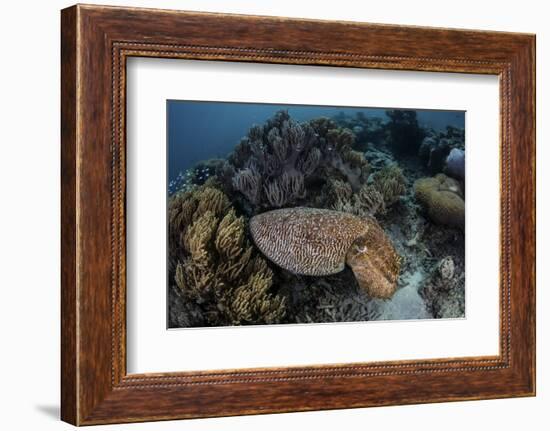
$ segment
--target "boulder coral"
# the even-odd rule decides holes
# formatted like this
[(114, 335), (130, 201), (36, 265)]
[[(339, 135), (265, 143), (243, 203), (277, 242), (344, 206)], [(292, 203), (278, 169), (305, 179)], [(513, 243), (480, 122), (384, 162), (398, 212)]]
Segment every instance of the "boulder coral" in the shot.
[(460, 185), (457, 181), (443, 174), (439, 174), (434, 177), (424, 178), (417, 180), (414, 184), (415, 196), (418, 201), (425, 209), (430, 219), (435, 223), (463, 229), (465, 222), (465, 204)]
[(272, 323), (279, 323), (285, 316), (285, 298), (272, 293), (273, 274), (265, 261), (254, 249), (247, 238), (245, 218), (238, 216), (224, 193), (216, 188), (206, 185), (174, 196), (169, 201), (169, 216), (170, 280), (177, 288), (178, 293), (186, 300), (195, 302), (202, 310), (207, 326)]

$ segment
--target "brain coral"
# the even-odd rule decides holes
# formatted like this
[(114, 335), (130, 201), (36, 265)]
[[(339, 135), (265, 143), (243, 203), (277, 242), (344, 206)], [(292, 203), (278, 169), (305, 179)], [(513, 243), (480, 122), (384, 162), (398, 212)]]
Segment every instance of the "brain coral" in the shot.
[(416, 181), (414, 185), (415, 195), (417, 199), (424, 207), (428, 215), (435, 223), (463, 229), (465, 221), (465, 204), (460, 185), (457, 181), (443, 174), (439, 174), (434, 177), (426, 178), (422, 178)]
[(295, 274), (320, 276), (338, 273), (344, 270), (346, 263), (350, 266), (359, 284), (371, 297), (390, 298), (395, 291), (400, 265), (400, 259), (384, 231), (373, 218), (361, 218), (351, 214), (332, 210), (299, 207), (271, 211), (254, 216), (250, 222), (251, 234), (258, 248), (272, 261), (283, 268)]

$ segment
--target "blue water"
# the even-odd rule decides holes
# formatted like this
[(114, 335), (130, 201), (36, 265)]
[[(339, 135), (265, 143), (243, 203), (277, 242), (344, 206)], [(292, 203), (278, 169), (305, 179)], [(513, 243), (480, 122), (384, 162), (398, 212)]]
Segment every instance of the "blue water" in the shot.
[[(385, 108), (370, 108), (266, 104), (222, 102), (207, 102), (168, 100), (167, 105), (168, 173), (170, 182), (180, 173), (194, 166), (197, 162), (213, 158), (225, 158), (239, 142), (253, 124), (262, 124), (276, 112), (282, 109), (288, 110), (292, 118), (300, 122), (323, 116), (332, 117), (342, 113), (353, 117), (358, 112), (362, 112), (368, 117), (376, 117), (386, 120)], [(464, 111), (417, 110), (417, 118), (420, 125), (443, 131), (447, 125), (464, 128)]]

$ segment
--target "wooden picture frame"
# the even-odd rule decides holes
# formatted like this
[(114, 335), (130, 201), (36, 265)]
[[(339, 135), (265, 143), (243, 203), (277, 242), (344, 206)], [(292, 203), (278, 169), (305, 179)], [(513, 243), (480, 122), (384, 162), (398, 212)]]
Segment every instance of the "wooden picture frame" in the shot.
[[(406, 404), (526, 396), (535, 395), (535, 35), (523, 34), (232, 15), (79, 5), (62, 10), (61, 44), (62, 170), (62, 234), (61, 419), (75, 425), (82, 425)], [(126, 374), (125, 269), (125, 141), (126, 60), (132, 56), (350, 67), (382, 69), (490, 74), (500, 77), (501, 224), (500, 228), (500, 354), (495, 356), (238, 370), (144, 374)]]

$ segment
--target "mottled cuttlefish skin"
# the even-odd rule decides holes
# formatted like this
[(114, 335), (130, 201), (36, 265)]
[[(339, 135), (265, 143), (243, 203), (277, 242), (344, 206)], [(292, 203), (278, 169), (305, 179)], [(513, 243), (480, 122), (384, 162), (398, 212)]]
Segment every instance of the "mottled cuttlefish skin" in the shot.
[(388, 238), (374, 219), (366, 219), (344, 212), (322, 209), (298, 207), (266, 212), (253, 217), (250, 221), (250, 229), (253, 240), (257, 246), (267, 258), (279, 266), (295, 274), (318, 276), (334, 274), (343, 271), (346, 263), (351, 267), (358, 282), (372, 297), (389, 298), (395, 292), (399, 267), (399, 258)]
[(387, 299), (393, 295), (397, 287), (397, 282), (400, 269), (401, 258), (396, 252), (391, 242), (381, 227), (375, 220), (371, 220), (369, 224), (369, 228), (366, 233), (355, 240), (349, 250), (346, 256), (346, 262), (351, 268), (360, 286), (366, 290), (371, 297)]
[(307, 208), (293, 208), (276, 210), (257, 215), (250, 220), (250, 228), (253, 239), (260, 250), (273, 262), (292, 273), (306, 275), (319, 276), (337, 273), (344, 269), (346, 253), (355, 239), (363, 234), (368, 228), (361, 220), (351, 214), (323, 209)]

